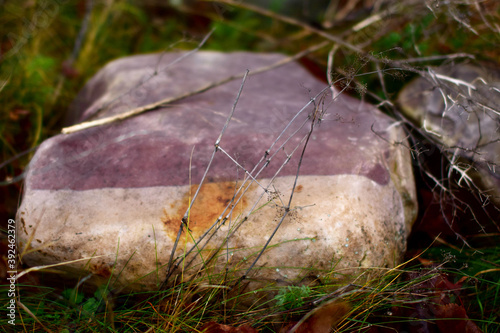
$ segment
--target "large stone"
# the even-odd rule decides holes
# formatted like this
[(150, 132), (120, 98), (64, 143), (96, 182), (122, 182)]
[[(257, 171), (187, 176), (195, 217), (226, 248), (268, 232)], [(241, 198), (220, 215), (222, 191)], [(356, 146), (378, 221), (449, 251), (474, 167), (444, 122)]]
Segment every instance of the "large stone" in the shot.
[[(245, 275), (282, 219), (286, 215), (267, 248), (248, 275), (254, 281), (265, 283), (297, 283), (308, 277), (323, 278), (361, 273), (364, 268), (391, 267), (399, 263), (406, 246), (406, 239), (416, 215), (416, 197), (409, 152), (402, 146), (390, 142), (404, 142), (404, 132), (387, 117), (371, 106), (342, 94), (330, 95), (324, 85), (295, 62), (251, 76), (245, 82), (233, 116), (223, 136), (206, 178), (185, 221), (185, 228), (178, 239), (179, 227), (215, 150), (215, 143), (230, 113), (241, 83), (239, 79), (128, 119), (50, 138), (40, 146), (29, 166), (22, 203), (17, 216), (19, 246), (32, 248), (22, 259), (29, 265), (45, 265), (94, 257), (60, 266), (71, 276), (93, 275), (89, 281), (111, 278), (114, 286), (128, 289), (154, 289), (165, 279), (172, 251), (177, 240), (173, 261), (178, 264), (187, 253), (186, 261), (177, 268), (171, 266), (172, 278), (183, 268), (185, 275), (215, 274), (227, 268), (234, 277)], [(193, 54), (175, 53), (133, 56), (111, 62), (86, 84), (76, 100), (70, 115), (74, 123), (115, 115), (166, 98), (180, 95), (221, 79), (282, 61), (285, 56), (272, 54), (198, 52)], [(308, 141), (313, 115), (322, 116), (322, 122), (317, 121)], [(286, 208), (294, 187), (290, 210)], [(312, 104), (306, 105), (322, 91)]]
[(490, 64), (483, 64), (462, 63), (429, 68), (429, 78), (420, 77), (414, 80), (403, 89), (398, 97), (398, 101), (404, 113), (425, 131), (427, 135), (440, 145), (442, 151), (448, 155), (454, 167), (454, 171), (458, 173), (460, 185), (480, 188), (485, 205), (491, 202), (500, 207), (500, 140), (500, 69)]

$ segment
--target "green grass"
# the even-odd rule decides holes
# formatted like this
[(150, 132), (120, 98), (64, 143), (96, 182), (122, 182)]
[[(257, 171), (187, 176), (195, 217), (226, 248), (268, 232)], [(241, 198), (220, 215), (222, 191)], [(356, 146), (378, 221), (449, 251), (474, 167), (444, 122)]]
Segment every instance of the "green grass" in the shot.
[[(21, 185), (17, 180), (33, 155), (31, 149), (60, 131), (66, 111), (83, 84), (107, 62), (118, 57), (141, 53), (193, 49), (211, 29), (216, 29), (203, 48), (220, 51), (245, 50), (294, 54), (325, 39), (312, 29), (258, 13), (242, 7), (237, 0), (232, 4), (219, 4), (204, 0), (188, 10), (163, 6), (152, 8), (141, 6), (139, 1), (119, 0), (95, 3), (86, 33), (76, 57), (71, 57), (85, 16), (85, 2), (52, 1), (48, 9), (45, 1), (14, 1), (5, 0), (0, 11), (1, 50), (0, 77), (0, 154), (2, 161), (9, 161), (0, 169), (1, 195), (5, 200), (0, 206), (1, 224), (15, 216)], [(436, 293), (463, 307), (469, 317), (485, 332), (500, 332), (500, 274), (499, 247), (485, 244), (495, 242), (499, 235), (492, 234), (477, 243), (474, 249), (463, 248), (459, 240), (451, 246), (431, 247), (420, 258), (432, 259), (434, 264), (416, 260), (358, 285), (342, 285), (334, 281), (325, 281), (320, 285), (261, 290), (276, 296), (275, 303), (242, 311), (235, 306), (244, 295), (232, 294), (224, 283), (209, 283), (204, 279), (178, 283), (163, 291), (114, 295), (105, 285), (94, 291), (84, 282), (66, 282), (62, 285), (49, 284), (48, 273), (39, 272), (18, 284), (20, 299), (25, 308), (18, 307), (18, 331), (27, 332), (49, 330), (56, 332), (194, 332), (210, 321), (238, 326), (248, 324), (262, 331), (275, 331), (290, 320), (296, 320), (327, 300), (337, 300), (350, 305), (350, 313), (337, 324), (340, 332), (352, 332), (387, 325), (403, 330), (420, 325), (421, 319), (437, 325), (425, 304), (435, 302)], [(332, 59), (339, 74), (347, 74), (354, 68), (359, 70), (349, 93), (366, 98), (377, 103), (383, 100), (393, 103), (398, 90), (415, 75), (410, 71), (386, 71), (384, 88), (376, 71), (381, 65), (384, 69), (395, 67), (394, 61), (460, 53), (466, 53), (483, 60), (500, 60), (500, 34), (490, 27), (500, 16), (500, 7), (492, 1), (485, 3), (485, 20), (474, 7), (461, 1), (451, 1), (431, 12), (419, 3), (408, 11), (404, 7), (363, 29), (354, 29), (366, 16), (336, 25), (326, 32), (341, 37), (348, 43), (361, 46), (364, 56), (341, 46)], [(308, 67), (326, 73), (329, 48), (314, 53), (308, 57)], [(449, 282), (461, 285), (459, 292), (435, 291), (428, 282), (444, 274)], [(415, 62), (412, 66), (436, 65), (447, 60), (441, 59)], [(419, 318), (414, 314), (418, 305), (429, 318)], [(0, 327), (8, 333), (7, 317), (1, 316)], [(0, 304), (7, 304), (6, 292), (1, 289)], [(367, 60), (367, 54), (377, 58), (379, 62)], [(218, 276), (211, 276), (212, 281), (219, 281)], [(277, 1), (272, 9), (279, 9)]]
[[(500, 327), (498, 323), (500, 295), (499, 272), (477, 271), (482, 268), (491, 269), (491, 265), (485, 264), (485, 254), (475, 255), (468, 251), (456, 253), (448, 248), (432, 248), (420, 257), (435, 258), (437, 264), (426, 267), (417, 264), (416, 260), (387, 271), (363, 282), (343, 285), (333, 280), (310, 286), (293, 286), (279, 290), (274, 302), (251, 306), (245, 312), (239, 305), (247, 295), (231, 293), (230, 288), (224, 284), (207, 285), (205, 276), (188, 282), (183, 282), (161, 291), (123, 294), (115, 294), (104, 285), (93, 292), (83, 292), (84, 282), (71, 288), (62, 289), (53, 287), (19, 284), (20, 300), (30, 313), (19, 307), (18, 325), (22, 325), (24, 331), (42, 331), (42, 325), (48, 330), (59, 331), (64, 328), (74, 329), (80, 332), (145, 332), (154, 328), (154, 332), (195, 332), (210, 321), (238, 326), (247, 324), (263, 332), (276, 332), (287, 323), (295, 321), (322, 304), (335, 301), (346, 305), (349, 310), (346, 316), (340, 316), (338, 326), (339, 332), (352, 332), (371, 327), (389, 327), (405, 329), (416, 326), (422, 320), (435, 327), (439, 319), (433, 318), (433, 304), (455, 304), (466, 307), (467, 314), (484, 332), (499, 332)], [(267, 287), (256, 292), (276, 293), (276, 287)], [(494, 251), (488, 252), (487, 258), (491, 255), (498, 265), (498, 259)], [(484, 266), (472, 268), (475, 262), (481, 262)], [(0, 318), (1, 327), (5, 327), (4, 318)], [(465, 255), (468, 259), (459, 261)]]

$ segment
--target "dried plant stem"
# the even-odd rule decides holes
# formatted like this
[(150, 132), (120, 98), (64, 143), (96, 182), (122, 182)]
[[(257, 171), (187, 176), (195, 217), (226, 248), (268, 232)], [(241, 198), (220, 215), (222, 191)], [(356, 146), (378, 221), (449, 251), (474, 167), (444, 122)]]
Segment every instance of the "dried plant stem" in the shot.
[[(368, 60), (377, 63), (382, 63), (400, 67), (399, 69), (416, 73), (424, 77), (426, 73), (407, 65), (408, 61), (392, 60), (385, 58), (380, 59), (369, 52), (364, 51), (362, 45), (355, 45), (348, 42), (338, 35), (337, 36), (320, 29), (316, 28), (301, 21), (290, 17), (284, 16), (263, 8), (243, 2), (234, 0), (204, 0), (202, 1), (224, 3), (233, 6), (243, 8), (280, 21), (296, 26), (300, 27), (306, 31), (313, 33), (349, 50), (359, 54)], [(471, 54), (460, 53), (459, 54), (455, 54), (443, 56), (440, 58), (449, 59), (462, 57), (475, 58)], [(358, 31), (374, 22), (366, 22), (364, 26), (356, 27), (354, 31)], [(429, 59), (423, 58), (422, 60), (418, 60), (418, 58), (411, 58), (411, 62), (427, 61)], [(388, 15), (392, 12), (388, 11), (381, 14), (382, 15)], [(341, 34), (343, 36), (351, 30), (349, 30)]]
[(46, 332), (52, 333), (53, 331), (48, 328), (45, 326), (43, 324), (31, 311), (28, 307), (26, 307), (23, 303), (18, 300), (16, 301), (17, 305), (21, 308), (41, 326)]
[[(271, 151), (289, 128), (306, 109), (310, 105), (320, 98), (323, 102), (325, 94), (330, 87), (327, 86), (298, 111), (266, 151), (258, 163), (250, 171), (238, 165), (245, 173), (245, 179), (236, 191), (233, 197), (219, 217), (183, 256), (174, 260), (174, 254), (178, 244), (178, 240), (176, 240), (170, 258), (166, 278), (162, 285), (162, 288), (179, 265), (178, 259), (185, 260), (191, 254), (194, 249), (203, 249), (214, 235), (218, 232), (221, 226), (229, 219), (235, 208), (244, 195), (249, 189), (251, 184), (256, 184), (264, 190), (260, 197), (246, 215), (240, 219), (235, 227), (231, 231), (220, 246), (221, 249), (247, 219), (254, 210), (264, 195), (269, 192), (269, 188), (273, 185), (275, 177), (276, 178), (295, 152), (302, 146), (307, 146), (307, 141), (313, 129), (304, 137), (282, 163), (280, 167), (269, 182), (267, 186), (265, 186), (256, 181), (261, 172), (265, 169), (276, 155), (292, 137), (295, 137), (301, 128), (307, 124), (311, 119), (307, 117), (294, 132), (290, 134), (286, 140), (272, 152)], [(245, 81), (245, 76), (230, 114), (219, 136), (214, 144), (215, 148), (198, 188), (197, 193), (203, 184), (212, 162), (217, 152), (221, 152), (231, 159), (235, 164), (236, 162), (220, 145), (221, 140), (226, 128), (231, 120)], [(290, 205), (297, 179), (296, 178), (288, 206), (282, 205), (286, 212), (277, 226), (273, 234), (274, 235), (290, 210)], [(196, 198), (196, 193), (180, 224), (178, 235), (179, 238), (182, 233), (187, 215)], [(321, 120), (321, 115), (317, 108), (313, 115), (313, 122), (312, 127)], [(204, 263), (204, 267), (216, 257), (216, 253), (213, 253)], [(195, 258), (192, 258), (184, 267), (184, 269), (191, 266)], [(199, 245), (207, 236), (208, 238), (203, 245)], [(251, 267), (243, 277), (244, 279), (251, 269)], [(268, 239), (268, 243), (272, 240), (273, 236)], [(264, 251), (268, 245), (267, 243), (262, 250)], [(252, 263), (253, 267), (259, 258)], [(297, 178), (300, 167), (299, 165), (297, 172)]]
[[(181, 95), (164, 99), (144, 106), (138, 107), (124, 113), (91, 121), (81, 123), (73, 126), (67, 127), (62, 129), (62, 134), (68, 134), (80, 131), (89, 128), (103, 125), (126, 119), (167, 105), (173, 102), (181, 100), (204, 92), (234, 80), (243, 78), (246, 74), (246, 73), (230, 76), (218, 81), (210, 83), (200, 88)], [(287, 58), (281, 60), (273, 64), (259, 68), (248, 74), (250, 75), (254, 75), (271, 70), (297, 60), (328, 45), (330, 42), (326, 41), (312, 46), (307, 49)]]
[(244, 74), (241, 85), (234, 103), (230, 114), (227, 119), (221, 131), (219, 136), (214, 145), (214, 150), (211, 158), (203, 176), (197, 189), (193, 197), (190, 201), (190, 203), (180, 223), (179, 230), (173, 247), (171, 253), (169, 260), (167, 275), (167, 280), (172, 272), (172, 266), (174, 255), (178, 245), (183, 229), (184, 225), (187, 225), (191, 209), (201, 189), (202, 184), (203, 184), (216, 154), (219, 149), (219, 144), (222, 137), (230, 121), (233, 116), (235, 110), (240, 96), (249, 73), (248, 69)]
[(363, 54), (365, 53), (363, 50), (352, 44), (347, 42), (341, 38), (328, 33), (320, 29), (311, 26), (305, 23), (290, 17), (284, 16), (268, 10), (264, 9), (260, 7), (239, 1), (231, 0), (202, 0), (205, 1), (212, 2), (225, 3), (237, 7), (241, 7), (272, 18), (292, 25), (298, 26), (306, 30), (314, 33), (324, 38), (340, 45), (352, 51)]

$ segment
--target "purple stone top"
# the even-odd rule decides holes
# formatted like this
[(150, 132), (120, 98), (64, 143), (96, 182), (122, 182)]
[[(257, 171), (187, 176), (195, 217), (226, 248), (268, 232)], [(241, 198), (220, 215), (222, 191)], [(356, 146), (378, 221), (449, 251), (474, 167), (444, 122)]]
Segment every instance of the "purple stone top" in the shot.
[[(83, 190), (111, 187), (131, 188), (138, 187), (188, 185), (191, 172), (191, 184), (199, 183), (214, 149), (214, 144), (230, 112), (242, 80), (235, 80), (228, 83), (153, 111), (118, 122), (65, 135), (58, 135), (44, 142), (31, 162), (26, 184), (27, 188), (55, 190), (60, 189)], [(183, 54), (177, 53), (144, 55), (125, 58), (110, 63), (88, 82), (76, 99), (68, 119), (78, 122), (117, 114), (170, 97), (177, 96), (232, 75), (243, 73), (247, 68), (251, 71), (283, 59), (283, 55), (271, 54), (197, 52), (174, 63)], [(251, 171), (294, 116), (325, 86), (295, 62), (249, 77), (246, 81), (234, 115), (220, 143), (221, 147), (246, 170)], [(387, 184), (390, 178), (384, 162), (390, 148), (389, 144), (372, 132), (372, 125), (378, 131), (383, 131), (392, 121), (373, 107), (341, 94), (334, 101), (329, 94), (325, 99), (326, 112), (321, 123), (315, 127), (305, 153), (300, 170), (300, 175), (326, 175), (349, 174), (363, 175), (381, 184)], [(295, 120), (270, 152), (276, 155), (256, 178), (269, 178), (275, 175), (290, 154), (296, 149), (290, 160), (279, 173), (280, 176), (295, 175), (306, 136), (312, 123), (307, 118), (315, 109), (311, 103)], [(215, 182), (243, 179), (245, 172), (223, 153), (218, 151), (208, 175), (208, 181)]]

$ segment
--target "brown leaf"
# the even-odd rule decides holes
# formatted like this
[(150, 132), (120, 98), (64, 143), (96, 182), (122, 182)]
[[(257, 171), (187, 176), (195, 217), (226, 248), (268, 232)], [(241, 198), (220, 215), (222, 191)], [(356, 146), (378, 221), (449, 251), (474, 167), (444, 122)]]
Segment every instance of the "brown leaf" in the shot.
[(445, 305), (437, 306), (433, 311), (435, 315), (438, 320), (436, 321), (439, 328), (440, 332), (467, 333), (482, 333), (478, 326), (473, 323), (468, 317), (464, 308), (457, 304), (450, 303)]
[[(350, 311), (350, 305), (345, 302), (331, 302), (313, 310), (305, 316), (306, 320), (301, 323), (294, 331), (296, 333), (329, 333), (333, 327), (337, 325)], [(284, 332), (290, 332), (296, 325), (289, 324), (286, 327)]]
[(236, 330), (235, 333), (258, 333), (258, 331), (252, 327), (248, 325), (241, 325), (243, 326), (239, 326)]
[(231, 332), (232, 327), (228, 325), (219, 324), (215, 322), (209, 322), (202, 326), (200, 330), (205, 333), (218, 333)]

